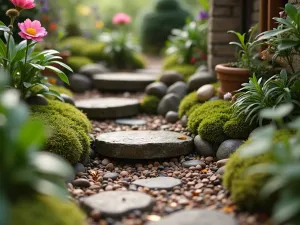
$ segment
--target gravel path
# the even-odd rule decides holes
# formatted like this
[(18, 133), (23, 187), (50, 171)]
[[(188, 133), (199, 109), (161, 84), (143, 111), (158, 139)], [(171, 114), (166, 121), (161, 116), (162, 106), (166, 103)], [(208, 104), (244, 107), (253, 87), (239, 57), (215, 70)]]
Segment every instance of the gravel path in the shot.
[[(123, 217), (119, 220), (101, 217), (101, 213), (93, 211), (89, 214), (88, 224), (93, 225), (99, 224), (102, 225), (140, 225), (144, 224), (148, 221), (156, 221), (170, 214), (183, 209), (193, 209), (197, 208), (206, 209), (215, 209), (235, 216), (241, 225), (261, 225), (266, 224), (267, 216), (263, 214), (252, 214), (239, 211), (230, 199), (229, 193), (223, 188), (221, 175), (217, 174), (218, 167), (216, 161), (211, 157), (201, 158), (194, 153), (186, 156), (162, 160), (134, 160), (116, 160), (98, 156), (94, 157), (87, 166), (87, 172), (79, 172), (72, 183), (67, 184), (69, 191), (73, 196), (75, 200), (79, 202), (82, 197), (94, 195), (99, 192), (117, 190), (126, 191), (131, 190), (146, 193), (155, 198), (155, 204), (151, 212), (143, 212), (136, 210), (128, 215)], [(175, 124), (168, 124), (163, 117), (150, 115), (141, 114), (134, 118), (146, 120), (146, 125), (140, 126), (125, 126), (117, 124), (113, 120), (97, 121), (92, 121), (94, 129), (92, 135), (95, 137), (103, 133), (115, 131), (138, 130), (168, 130), (178, 132), (187, 135), (192, 135), (178, 122)], [(177, 186), (170, 190), (151, 190), (145, 187), (138, 187), (132, 184), (135, 180), (156, 177), (171, 177), (181, 179), (182, 186)], [(185, 169), (182, 165), (183, 161), (198, 159), (204, 162), (200, 165), (194, 166)], [(92, 92), (75, 98), (86, 98), (103, 95)], [(135, 97), (140, 98), (142, 94), (135, 94)]]

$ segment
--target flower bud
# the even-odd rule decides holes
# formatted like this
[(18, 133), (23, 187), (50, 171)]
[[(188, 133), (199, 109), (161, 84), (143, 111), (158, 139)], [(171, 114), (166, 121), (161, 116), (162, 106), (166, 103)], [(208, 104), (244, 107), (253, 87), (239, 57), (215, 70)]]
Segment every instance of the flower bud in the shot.
[(20, 14), (18, 10), (14, 9), (10, 9), (6, 11), (6, 15), (11, 18), (14, 18), (19, 16)]
[(227, 92), (224, 96), (224, 100), (227, 101), (231, 101), (232, 99), (232, 94), (228, 92), (228, 94)]

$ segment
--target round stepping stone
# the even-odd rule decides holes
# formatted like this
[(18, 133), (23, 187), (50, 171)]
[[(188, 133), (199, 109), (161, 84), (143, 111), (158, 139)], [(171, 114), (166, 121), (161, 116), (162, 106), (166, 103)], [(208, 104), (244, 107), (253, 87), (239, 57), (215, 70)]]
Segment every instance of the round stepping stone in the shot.
[(145, 120), (133, 119), (119, 119), (115, 121), (117, 122), (115, 123), (122, 125), (137, 126), (141, 126), (146, 124), (146, 121)]
[(175, 157), (183, 155), (190, 153), (193, 149), (193, 140), (191, 137), (180, 134), (176, 132), (164, 131), (121, 131), (119, 132), (115, 132), (105, 133), (98, 136), (96, 140), (96, 151), (100, 154), (106, 156), (115, 158), (138, 159), (147, 159), (162, 158)]
[(133, 116), (139, 113), (139, 102), (137, 99), (119, 98), (101, 98), (97, 99), (89, 99), (76, 101), (75, 106), (87, 114), (88, 117), (94, 119), (113, 119)]
[(107, 73), (105, 74), (99, 74), (93, 75), (93, 83), (94, 87), (100, 90), (105, 91), (144, 91), (147, 85), (148, 85), (156, 80), (156, 76), (151, 75), (147, 74), (137, 73)]
[(181, 180), (179, 179), (174, 178), (170, 177), (156, 177), (158, 178), (143, 179), (137, 180), (132, 183), (133, 184), (137, 186), (147, 187), (151, 189), (164, 189), (168, 190), (173, 188), (173, 187), (181, 185)]
[(238, 225), (237, 221), (232, 216), (218, 211), (202, 210), (184, 210), (172, 214), (172, 215), (168, 216), (157, 222), (150, 222), (145, 225), (201, 225)]
[(107, 191), (98, 194), (87, 197), (82, 199), (81, 202), (84, 208), (89, 212), (93, 210), (100, 211), (103, 216), (112, 217), (120, 217), (126, 214), (135, 210), (139, 210), (143, 211), (150, 210), (155, 203), (154, 199), (150, 196), (144, 193), (128, 191)]
[(119, 176), (119, 174), (117, 173), (112, 172), (108, 172), (104, 174), (103, 179), (110, 179), (114, 180), (118, 178)]
[(207, 166), (206, 165), (205, 163), (199, 160), (190, 160), (188, 161), (184, 161), (182, 164), (182, 165), (184, 168), (188, 168), (194, 166), (201, 165), (203, 167)]

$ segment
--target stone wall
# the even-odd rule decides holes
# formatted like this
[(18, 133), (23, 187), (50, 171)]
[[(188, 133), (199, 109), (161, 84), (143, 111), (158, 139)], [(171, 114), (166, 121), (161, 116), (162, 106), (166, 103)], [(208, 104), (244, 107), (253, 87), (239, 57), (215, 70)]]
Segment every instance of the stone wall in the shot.
[(297, 6), (298, 7), (300, 7), (300, 0), (289, 0), (289, 3), (291, 3)]

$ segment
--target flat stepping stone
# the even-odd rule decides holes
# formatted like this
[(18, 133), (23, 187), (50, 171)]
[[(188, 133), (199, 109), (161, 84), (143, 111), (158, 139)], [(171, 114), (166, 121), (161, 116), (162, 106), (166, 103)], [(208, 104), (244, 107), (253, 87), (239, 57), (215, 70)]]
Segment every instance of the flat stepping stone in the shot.
[(149, 69), (140, 69), (136, 70), (137, 73), (152, 74), (158, 75), (159, 77), (159, 73), (160, 74), (162, 70), (158, 68), (151, 68)]
[(184, 168), (188, 168), (194, 166), (201, 165), (203, 167), (207, 166), (206, 165), (203, 161), (197, 160), (187, 160), (189, 161), (184, 161), (182, 164), (182, 165)]
[(108, 172), (104, 174), (103, 179), (110, 179), (114, 180), (118, 178), (119, 176), (119, 174), (114, 172)]
[(117, 132), (104, 133), (98, 136), (96, 140), (96, 152), (105, 156), (110, 157), (116, 158), (137, 159), (149, 159), (162, 158), (175, 157), (183, 155), (190, 153), (194, 149), (193, 140), (191, 137), (180, 134), (176, 132), (166, 131), (121, 131)]
[(174, 187), (181, 185), (181, 180), (179, 179), (174, 178), (170, 177), (156, 177), (158, 178), (143, 179), (137, 180), (132, 183), (133, 184), (137, 186), (148, 187), (146, 188), (153, 189), (158, 189), (156, 190), (162, 189), (169, 190), (173, 188)]
[(81, 110), (85, 113), (87, 114), (88, 118), (95, 119), (114, 119), (118, 118), (134, 116), (138, 114), (139, 112), (139, 102), (137, 99), (121, 98), (100, 98), (96, 99), (91, 99), (79, 100), (75, 102), (76, 107)]
[(157, 222), (149, 222), (145, 224), (147, 225), (238, 225), (237, 221), (235, 220), (233, 216), (218, 211), (206, 210), (198, 210), (194, 209), (196, 210), (184, 210), (174, 213), (169, 216), (168, 216)]
[(136, 73), (107, 73), (103, 74), (99, 74), (93, 75), (93, 86), (98, 89), (102, 91), (130, 91), (134, 92), (139, 91), (144, 91), (147, 85), (154, 82), (156, 80), (156, 76), (150, 74)]
[(81, 201), (82, 206), (89, 212), (93, 210), (100, 211), (103, 216), (110, 217), (120, 217), (135, 210), (140, 210), (142, 211), (151, 210), (151, 209), (155, 202), (153, 198), (145, 193), (128, 191), (107, 191), (101, 193), (84, 198)]
[(145, 120), (133, 119), (120, 119), (116, 120), (116, 123), (122, 125), (135, 126), (139, 126), (146, 125), (146, 121)]

